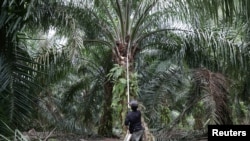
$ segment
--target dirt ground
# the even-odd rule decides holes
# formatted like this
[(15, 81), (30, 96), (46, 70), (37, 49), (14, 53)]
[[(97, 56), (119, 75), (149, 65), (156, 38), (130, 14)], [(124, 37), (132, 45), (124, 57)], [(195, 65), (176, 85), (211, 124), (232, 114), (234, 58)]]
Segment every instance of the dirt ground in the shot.
[(46, 141), (122, 141), (124, 140), (117, 136), (111, 137), (102, 137), (95, 135), (89, 136), (89, 137), (82, 135), (73, 134), (67, 133), (53, 132), (53, 130), (49, 132), (38, 132), (34, 129), (32, 129), (27, 132), (22, 132), (22, 135), (19, 135), (24, 137), (29, 141), (35, 141), (39, 140)]
[(58, 138), (54, 139), (56, 138), (52, 139), (53, 138), (49, 139), (47, 140), (49, 141), (124, 141), (122, 139), (112, 138), (102, 138), (90, 139), (76, 138), (78, 137), (74, 138), (70, 138), (64, 137), (66, 138)]
[(100, 139), (90, 140), (82, 140), (85, 141), (122, 141), (122, 139), (118, 139), (110, 138), (102, 138), (104, 139)]
[(75, 137), (69, 136), (65, 136), (63, 137), (50, 138), (46, 141), (123, 141), (123, 139), (113, 138), (103, 138), (105, 137), (99, 138), (88, 138), (73, 136)]

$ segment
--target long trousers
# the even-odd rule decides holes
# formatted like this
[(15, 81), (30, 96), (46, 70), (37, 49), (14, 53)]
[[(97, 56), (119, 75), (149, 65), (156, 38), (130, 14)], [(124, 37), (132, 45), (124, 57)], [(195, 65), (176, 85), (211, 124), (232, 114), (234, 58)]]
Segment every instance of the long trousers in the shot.
[(142, 141), (142, 135), (143, 137), (144, 130), (138, 130), (140, 131), (133, 132), (131, 138), (131, 140), (129, 141)]

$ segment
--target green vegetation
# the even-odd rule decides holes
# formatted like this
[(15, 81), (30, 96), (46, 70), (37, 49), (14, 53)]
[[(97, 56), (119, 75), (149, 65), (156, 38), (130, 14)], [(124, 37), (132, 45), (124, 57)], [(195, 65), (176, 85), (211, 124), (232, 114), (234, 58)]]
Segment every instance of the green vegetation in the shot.
[[(112, 0), (108, 1), (98, 0), (2, 0), (0, 15), (0, 122), (0, 140), (12, 140), (16, 133), (26, 132), (32, 129), (39, 131), (54, 131), (91, 136), (97, 135), (110, 137), (124, 135), (123, 122), (124, 116), (127, 111), (127, 94), (132, 99), (138, 99), (143, 115), (143, 123), (147, 130), (146, 135), (149, 141), (153, 138), (162, 139), (184, 139), (201, 137), (206, 131), (206, 126), (210, 124), (249, 124), (250, 72), (249, 74), (250, 62), (249, 43), (250, 39), (249, 24), (250, 2), (246, 0), (186, 0)], [(180, 132), (179, 136), (175, 136), (174, 132)]]

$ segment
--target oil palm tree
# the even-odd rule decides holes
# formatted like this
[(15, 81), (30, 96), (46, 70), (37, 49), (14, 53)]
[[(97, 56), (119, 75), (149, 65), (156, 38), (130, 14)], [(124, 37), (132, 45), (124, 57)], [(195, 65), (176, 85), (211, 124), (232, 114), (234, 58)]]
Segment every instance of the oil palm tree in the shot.
[[(129, 77), (128, 72), (136, 72), (141, 66), (137, 64), (140, 60), (140, 55), (146, 52), (168, 58), (172, 55), (176, 55), (174, 59), (186, 60), (189, 67), (196, 67), (205, 66), (217, 71), (228, 72), (222, 69), (226, 66), (221, 62), (226, 62), (232, 66), (227, 68), (235, 68), (235, 59), (231, 59), (231, 55), (236, 56), (237, 51), (229, 44), (230, 48), (223, 46), (219, 47), (217, 42), (211, 42), (204, 49), (202, 45), (196, 46), (196, 44), (205, 44), (208, 42), (200, 40), (206, 37), (213, 37), (213, 32), (207, 36), (203, 36), (209, 24), (217, 24), (213, 21), (213, 17), (217, 22), (225, 22), (224, 17), (231, 22), (240, 19), (235, 19), (235, 15), (240, 15), (248, 19), (248, 8), (249, 2), (245, 0), (239, 1), (218, 1), (214, 0), (208, 1), (204, 0), (196, 1), (168, 1), (161, 3), (158, 1), (145, 1), (141, 0), (135, 1), (126, 0), (122, 1), (119, 0), (106, 2), (100, 1), (95, 1), (94, 6), (83, 7), (80, 3), (66, 4), (61, 1), (20, 1), (22, 2), (5, 0), (0, 2), (2, 7), (1, 12), (0, 32), (1, 40), (1, 70), (1, 84), (1, 95), (6, 94), (8, 97), (0, 103), (4, 103), (12, 101), (12, 105), (18, 105), (22, 109), (29, 106), (23, 104), (24, 102), (19, 103), (14, 99), (19, 99), (18, 97), (14, 98), (9, 96), (22, 96), (24, 101), (31, 98), (27, 98), (33, 89), (29, 87), (21, 87), (20, 85), (34, 84), (34, 75), (29, 75), (34, 69), (26, 66), (31, 63), (28, 58), (30, 57), (25, 49), (19, 51), (21, 43), (19, 39), (23, 38), (18, 34), (24, 26), (37, 25), (46, 29), (51, 25), (56, 27), (61, 34), (69, 35), (65, 31), (81, 29), (88, 35), (84, 42), (87, 48), (87, 43), (99, 43), (108, 47), (112, 53), (113, 59), (113, 64), (118, 64), (126, 70), (130, 70), (122, 77)], [(172, 19), (177, 19), (178, 23), (182, 20), (188, 23), (187, 27), (192, 27), (187, 29), (172, 27), (168, 25)], [(90, 14), (87, 22), (82, 18), (85, 13)], [(111, 107), (110, 102), (107, 102), (105, 107)], [(247, 52), (242, 60), (247, 60)], [(10, 76), (15, 76), (22, 79), (14, 79)], [(20, 113), (29, 113), (29, 108), (25, 108), (27, 112)], [(209, 19), (209, 23), (201, 22)], [(92, 30), (99, 30), (99, 32), (90, 32)], [(108, 101), (114, 96), (109, 96)], [(231, 50), (233, 54), (227, 54)], [(13, 53), (17, 56), (13, 59)], [(126, 96), (125, 90), (122, 96)], [(122, 105), (126, 105), (124, 99)], [(217, 54), (215, 51), (222, 50)], [(241, 19), (243, 23), (247, 21)], [(189, 38), (184, 38), (187, 34)], [(218, 46), (218, 50), (213, 48)], [(72, 51), (67, 53), (72, 55)], [(88, 30), (89, 25), (92, 29)], [(109, 127), (110, 130), (110, 125), (103, 125)], [(61, 30), (64, 28), (70, 30)], [(219, 63), (218, 60), (224, 60)], [(19, 109), (13, 107), (11, 109)], [(246, 69), (243, 66), (242, 70)], [(17, 65), (19, 63), (24, 65)], [(102, 128), (103, 130), (108, 128)]]
[[(25, 20), (27, 19), (27, 13), (23, 12), (30, 8), (30, 6), (24, 6), (24, 3), (17, 3), (13, 4), (8, 1), (1, 1), (0, 3), (2, 8), (1, 11), (1, 20), (0, 29), (1, 43), (0, 47), (1, 73), (1, 88), (0, 92), (1, 96), (1, 104), (3, 104), (1, 107), (1, 119), (8, 124), (12, 123), (13, 126), (16, 127), (20, 126), (22, 128), (28, 125), (25, 122), (30, 120), (29, 118), (32, 114), (33, 111), (32, 106), (33, 105), (32, 101), (36, 99), (36, 95), (33, 96), (35, 88), (39, 88), (34, 82), (33, 75), (36, 71), (30, 66), (33, 62), (29, 55), (25, 49), (25, 43), (20, 39), (26, 37), (18, 31), (24, 27)], [(2, 130), (4, 134), (4, 129), (1, 129)]]
[[(181, 62), (179, 66), (184, 66), (188, 65), (189, 68), (194, 68), (204, 67), (208, 68), (213, 71), (217, 72), (221, 72), (229, 75), (237, 81), (232, 73), (237, 72), (242, 69), (237, 69), (242, 62), (238, 57), (241, 56), (240, 58), (244, 60), (244, 56), (239, 55), (239, 51), (241, 47), (239, 44), (243, 40), (236, 40), (240, 38), (239, 34), (235, 34), (235, 28), (229, 28), (225, 25), (221, 26), (216, 25), (215, 22), (212, 22), (212, 26), (218, 26), (212, 29), (210, 25), (205, 25), (208, 23), (207, 20), (211, 20), (204, 10), (204, 14), (201, 10), (201, 12), (205, 18), (199, 17), (198, 11), (195, 7), (199, 8), (205, 5), (199, 0), (197, 3), (195, 2), (186, 3), (194, 7), (194, 10), (192, 14), (197, 14), (194, 21), (188, 22), (193, 26), (188, 34), (183, 34), (185, 37), (176, 38), (175, 41), (180, 41), (184, 44), (180, 48), (186, 50), (175, 55), (177, 55), (185, 63)], [(199, 81), (205, 82), (209, 81), (209, 85), (213, 85), (216, 84), (220, 85), (222, 89), (216, 92), (220, 92), (221, 98), (223, 103), (216, 101), (210, 101), (209, 107), (216, 107), (210, 103), (218, 104), (227, 109), (225, 110), (221, 110), (224, 108), (211, 108), (208, 113), (213, 116), (216, 114), (217, 118), (213, 118), (217, 124), (231, 124), (232, 120), (230, 116), (224, 118), (223, 115), (230, 115), (228, 109), (228, 105), (230, 101), (226, 98), (229, 94), (228, 85), (227, 87), (225, 79), (220, 74), (212, 73), (209, 71), (202, 71), (198, 69), (197, 70), (200, 74)], [(165, 87), (161, 85), (161, 82), (168, 80), (167, 78), (173, 78), (167, 75), (166, 80), (159, 79), (152, 79), (152, 81), (147, 79), (142, 82), (141, 85), (147, 83), (145, 82), (150, 82), (150, 84), (146, 84), (144, 88), (144, 99), (145, 104), (154, 105), (154, 107), (156, 103), (162, 103), (162, 105), (170, 104), (161, 101), (162, 96), (178, 94), (181, 94), (173, 96), (176, 98), (182, 94), (175, 92), (171, 92), (171, 90), (167, 84)], [(233, 22), (235, 17), (231, 14), (236, 14), (235, 11), (231, 11), (232, 10), (227, 8), (239, 4), (235, 1), (230, 1), (230, 5), (226, 5), (227, 12), (232, 12), (225, 15), (224, 14), (225, 18), (229, 18), (228, 21)], [(205, 90), (209, 96), (213, 96), (218, 98), (216, 93), (213, 93), (216, 87), (207, 88), (203, 85), (199, 85), (201, 89)], [(167, 89), (162, 92), (167, 94), (159, 95), (159, 100), (153, 91), (148, 90), (149, 86), (158, 90)], [(191, 101), (196, 101), (194, 100), (200, 96), (194, 95), (201, 93), (197, 91), (195, 93), (191, 93)], [(216, 19), (221, 22), (221, 17), (217, 15)], [(238, 22), (237, 24), (242, 28), (244, 24)], [(154, 97), (154, 103), (150, 100), (145, 100)], [(241, 29), (237, 29), (236, 33), (241, 33)], [(173, 99), (169, 98), (167, 101), (171, 103)], [(186, 105), (184, 108), (186, 114), (186, 108), (191, 107)], [(207, 74), (215, 77), (207, 78)], [(156, 112), (153, 106), (152, 111), (147, 112)], [(193, 9), (188, 9), (187, 13), (188, 13), (193, 10)], [(248, 66), (241, 65), (242, 68), (246, 68)], [(227, 68), (234, 68), (232, 72)], [(207, 100), (207, 98), (201, 98), (204, 100), (197, 100), (200, 101)], [(153, 116), (154, 120), (151, 121), (155, 121), (157, 116)], [(142, 64), (140, 68), (147, 67)], [(238, 12), (243, 9), (237, 9), (236, 11)], [(171, 89), (180, 88), (176, 86)], [(219, 1), (217, 6), (221, 6)], [(211, 0), (208, 5), (213, 3)], [(145, 76), (151, 76), (149, 75), (142, 75), (146, 78)], [(174, 46), (178, 47), (179, 43)], [(225, 112), (219, 113), (220, 110)], [(208, 6), (207, 10), (211, 10)], [(159, 77), (162, 75), (157, 73)], [(222, 5), (221, 9), (225, 8)], [(224, 18), (222, 23), (225, 23)], [(169, 66), (169, 63), (164, 64)], [(215, 110), (213, 113), (211, 109)], [(181, 82), (179, 79), (177, 82)], [(189, 101), (186, 98), (185, 101)], [(216, 13), (218, 9), (214, 12)], [(155, 74), (151, 72), (150, 74)], [(172, 85), (175, 81), (171, 83)], [(147, 109), (151, 108), (149, 106)], [(228, 31), (224, 32), (223, 30)], [(172, 36), (171, 38), (176, 37)], [(220, 1), (223, 3), (224, 1)], [(181, 4), (185, 6), (187, 5)], [(202, 78), (206, 78), (205, 80)], [(183, 81), (184, 79), (180, 79)], [(228, 95), (225, 97), (223, 96)]]
[[(45, 49), (44, 52), (35, 52), (38, 53), (44, 53), (40, 60), (37, 55), (30, 52), (31, 51), (29, 41), (38, 39), (40, 38), (33, 39), (35, 38), (33, 33), (40, 32), (43, 30), (48, 31), (52, 25), (50, 24), (54, 14), (61, 14), (60, 12), (56, 13), (56, 9), (59, 7), (66, 6), (58, 1), (52, 1), (48, 3), (48, 1), (7, 1), (5, 0), (0, 2), (2, 8), (0, 13), (1, 17), (0, 27), (1, 45), (0, 49), (1, 67), (1, 104), (4, 104), (1, 108), (1, 120), (9, 125), (13, 128), (18, 128), (22, 130), (26, 130), (30, 127), (31, 117), (35, 115), (37, 102), (39, 99), (39, 94), (42, 90), (41, 88), (58, 79), (60, 73), (62, 77), (62, 72), (69, 71), (68, 67), (65, 65), (70, 62), (64, 58), (68, 58), (64, 53), (48, 49), (33, 43), (32, 49), (39, 50)], [(57, 70), (52, 70), (57, 63)], [(5, 129), (1, 128), (2, 133), (4, 133)], [(59, 16), (63, 17), (68, 15), (56, 15)], [(69, 55), (71, 52), (64, 51)], [(62, 57), (65, 59), (55, 59)], [(54, 25), (58, 24), (56, 21)], [(47, 78), (54, 78), (52, 79), (45, 79)], [(52, 72), (58, 72), (56, 74)], [(48, 75), (53, 77), (47, 77)]]
[[(97, 7), (98, 11), (94, 10), (91, 14), (97, 19), (96, 27), (97, 26), (101, 27), (102, 33), (99, 38), (95, 39), (85, 40), (85, 44), (90, 43), (100, 43), (104, 44), (110, 48), (112, 52), (113, 62), (115, 64), (117, 64), (125, 70), (122, 76), (126, 81), (127, 86), (123, 88), (127, 89), (113, 94), (121, 98), (118, 102), (121, 106), (121, 125), (124, 118), (124, 116), (127, 105), (126, 102), (126, 96), (128, 95), (136, 97), (137, 92), (129, 93), (130, 89), (129, 82), (129, 78), (132, 78), (132, 73), (134, 73), (134, 62), (138, 53), (141, 48), (141, 44), (143, 40), (152, 34), (157, 34), (161, 30), (150, 30), (156, 27), (155, 26), (153, 21), (158, 21), (159, 19), (160, 11), (154, 12), (154, 7), (157, 3), (157, 1), (143, 1), (139, 2), (135, 1), (123, 1), (115, 0), (117, 1), (103, 2)], [(112, 105), (107, 105), (105, 106), (109, 107)], [(116, 87), (112, 88), (116, 90)], [(159, 14), (157, 17), (156, 13)], [(121, 80), (120, 82), (124, 84)]]
[[(215, 24), (217, 23), (212, 21), (214, 17), (218, 16), (217, 10), (210, 15), (205, 12), (211, 10), (209, 8), (198, 14), (197, 10), (201, 4), (195, 2), (191, 3), (178, 1), (178, 7), (175, 7), (175, 3), (169, 2), (161, 3), (157, 1), (146, 2), (146, 1), (135, 2), (127, 1), (118, 1), (104, 2), (99, 5), (97, 13), (95, 10), (91, 13), (97, 19), (102, 21), (96, 23), (102, 28), (102, 33), (99, 40), (87, 40), (84, 42), (92, 43), (96, 43), (96, 42), (105, 44), (112, 49), (114, 59), (114, 63), (118, 64), (128, 70), (130, 72), (123, 77), (129, 77), (128, 74), (134, 71), (136, 57), (144, 50), (150, 48), (161, 56), (161, 53), (172, 53), (177, 52), (176, 55), (182, 60), (187, 60), (188, 66), (197, 68), (203, 65), (211, 68), (215, 70), (219, 70), (216, 58), (219, 54), (213, 52), (217, 51), (216, 47), (222, 50), (222, 47), (211, 45), (206, 46), (206, 40), (201, 40), (211, 32), (203, 29), (204, 28), (212, 28), (205, 24)], [(174, 15), (179, 18), (189, 18), (183, 21), (187, 22), (186, 25), (186, 29), (170, 26), (168, 24), (168, 19), (175, 19), (171, 12), (175, 13), (179, 12), (179, 17)], [(219, 6), (215, 8), (224, 10), (224, 7), (220, 7), (222, 3), (217, 3), (213, 1), (209, 4), (215, 3)], [(204, 17), (212, 16), (207, 23), (203, 22), (206, 20)], [(226, 15), (231, 14), (231, 11), (228, 11), (228, 7), (226, 7)], [(233, 46), (230, 44), (225, 43), (228, 49)], [(193, 6), (195, 10), (186, 8), (189, 6)], [(222, 58), (226, 61), (230, 61), (230, 59)], [(204, 44), (204, 47), (195, 44)], [(127, 96), (124, 90), (123, 97)], [(207, 58), (203, 57), (205, 51)], [(181, 23), (180, 19), (175, 21)], [(214, 38), (212, 32), (210, 37)], [(126, 105), (123, 101), (121, 105)], [(194, 39), (193, 44), (190, 40)], [(186, 16), (185, 13), (191, 14)], [(197, 13), (196, 17), (192, 16)], [(215, 51), (210, 53), (209, 50)], [(181, 52), (184, 48), (185, 52)], [(162, 4), (161, 6), (156, 4)], [(184, 36), (187, 36), (186, 40)], [(189, 46), (190, 42), (192, 45)], [(191, 50), (195, 50), (195, 52)]]

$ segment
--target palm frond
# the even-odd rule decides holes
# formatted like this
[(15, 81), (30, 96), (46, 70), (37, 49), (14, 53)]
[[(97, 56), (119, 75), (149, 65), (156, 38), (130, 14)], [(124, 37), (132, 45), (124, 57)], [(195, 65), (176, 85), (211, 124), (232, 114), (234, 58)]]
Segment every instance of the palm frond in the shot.
[(203, 99), (205, 104), (207, 113), (207, 117), (211, 119), (211, 123), (218, 124), (232, 124), (231, 113), (230, 109), (229, 108), (229, 97), (228, 86), (229, 82), (228, 81), (222, 74), (218, 73), (213, 73), (208, 70), (204, 69), (196, 69), (194, 73), (194, 81), (197, 88), (195, 88), (200, 90), (197, 92), (192, 93), (195, 94), (199, 94), (195, 96), (193, 94), (192, 97), (199, 98), (203, 95), (205, 95), (204, 99)]
[[(35, 71), (32, 67), (28, 66), (33, 62), (32, 60), (27, 57), (29, 57), (27, 53), (24, 49), (17, 45), (16, 52), (13, 52), (12, 56), (15, 60), (5, 60), (8, 62), (9, 66), (8, 72), (6, 72), (5, 77), (5, 81), (3, 81), (6, 87), (3, 91), (1, 91), (2, 102), (6, 103), (5, 108), (4, 115), (0, 115), (3, 117), (8, 117), (7, 123), (14, 123), (14, 125), (19, 126), (24, 128), (29, 121), (29, 117), (31, 117), (33, 108), (32, 109), (34, 100), (36, 100), (36, 96), (32, 90), (39, 88), (39, 85), (35, 84), (32, 75)], [(8, 68), (7, 66), (6, 69)]]
[(1, 71), (0, 78), (0, 84), (1, 88), (0, 89), (0, 93), (8, 86), (9, 82), (10, 81), (8, 76), (9, 76), (10, 71), (11, 67), (10, 69), (11, 66), (6, 62), (8, 61), (4, 59), (2, 55), (0, 57), (1, 57), (0, 60), (0, 73)]
[[(171, 63), (167, 61), (163, 62), (158, 62), (157, 61), (149, 63), (157, 66), (151, 66), (144, 69), (147, 69), (147, 71), (142, 71), (139, 84), (141, 89), (139, 93), (140, 95), (140, 99), (143, 103), (146, 109), (146, 115), (148, 116), (149, 124), (152, 128), (156, 128), (158, 129), (164, 126), (162, 123), (161, 125), (161, 119), (158, 117), (161, 117), (161, 106), (164, 105), (164, 107), (171, 109), (169, 110), (173, 110), (182, 111), (180, 110), (184, 107), (179, 103), (182, 103), (183, 99), (185, 99), (185, 88), (187, 91), (188, 85), (188, 81), (184, 82), (185, 79), (181, 74), (179, 69), (174, 67)], [(170, 115), (165, 115), (166, 117), (170, 117)], [(167, 123), (164, 124), (166, 125)]]

